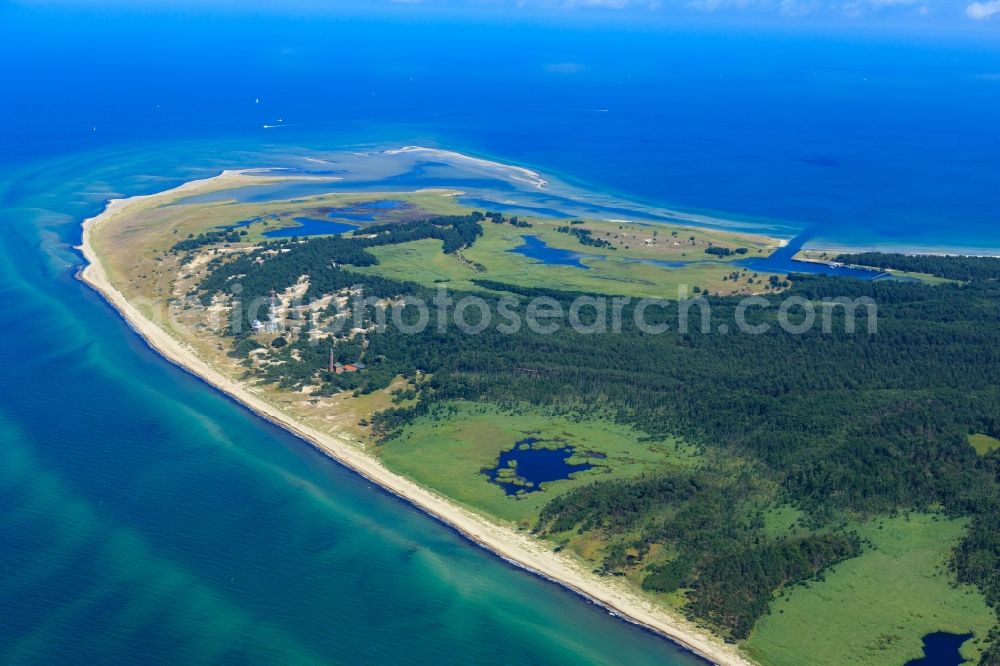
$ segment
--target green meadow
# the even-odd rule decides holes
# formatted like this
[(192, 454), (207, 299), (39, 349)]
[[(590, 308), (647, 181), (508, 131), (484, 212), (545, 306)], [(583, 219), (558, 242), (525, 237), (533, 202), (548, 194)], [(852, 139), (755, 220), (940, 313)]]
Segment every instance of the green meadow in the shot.
[[(484, 235), (458, 255), (442, 253), (440, 241), (428, 239), (369, 249), (379, 260), (380, 264), (355, 270), (416, 282), (426, 286), (445, 284), (454, 289), (478, 289), (472, 280), (485, 279), (527, 287), (548, 288), (639, 297), (677, 298), (682, 287), (688, 295), (696, 287), (709, 292), (725, 294), (764, 291), (769, 274), (743, 271), (728, 264), (741, 256), (715, 257), (704, 252), (706, 247), (745, 248), (749, 253), (765, 256), (774, 250), (774, 242), (758, 237), (742, 236), (710, 230), (695, 230), (664, 225), (655, 229), (639, 224), (624, 225), (588, 221), (585, 226), (597, 238), (616, 244), (613, 249), (582, 245), (574, 236), (556, 230), (567, 223), (531, 218), (532, 228), (483, 223)], [(580, 260), (588, 268), (547, 264), (511, 251), (522, 245), (524, 235), (536, 236), (551, 247), (592, 255)], [(688, 265), (674, 268), (639, 262), (643, 260), (680, 261)], [(728, 279), (735, 270), (743, 274), (738, 281)]]
[[(445, 406), (446, 412), (420, 417), (379, 448), (385, 466), (474, 509), (525, 526), (534, 522), (541, 507), (557, 495), (579, 485), (601, 479), (625, 478), (668, 466), (693, 464), (697, 457), (691, 449), (674, 440), (652, 442), (640, 441), (640, 434), (628, 428), (595, 418), (571, 418), (528, 407), (512, 412), (487, 404), (456, 402)], [(577, 453), (571, 463), (588, 462), (594, 465), (592, 469), (576, 473), (572, 478), (543, 484), (541, 490), (516, 497), (507, 496), (502, 488), (489, 480), (481, 470), (495, 466), (499, 454), (529, 436), (542, 440), (558, 439), (576, 447)], [(604, 454), (605, 458), (586, 457), (585, 452)]]
[(768, 666), (902, 664), (923, 655), (922, 636), (938, 631), (975, 634), (963, 645), (962, 654), (967, 659), (976, 659), (981, 648), (981, 642), (995, 622), (995, 617), (976, 587), (957, 584), (947, 564), (951, 551), (965, 533), (965, 519), (950, 519), (934, 514), (913, 514), (907, 517), (881, 518), (856, 528), (861, 537), (871, 542), (862, 555), (834, 566), (822, 579), (788, 589), (775, 600), (770, 613), (760, 620), (745, 646), (757, 661)]
[(984, 456), (989, 454), (1000, 447), (1000, 439), (995, 438), (984, 434), (979, 433), (970, 435), (968, 437), (969, 442), (980, 456)]

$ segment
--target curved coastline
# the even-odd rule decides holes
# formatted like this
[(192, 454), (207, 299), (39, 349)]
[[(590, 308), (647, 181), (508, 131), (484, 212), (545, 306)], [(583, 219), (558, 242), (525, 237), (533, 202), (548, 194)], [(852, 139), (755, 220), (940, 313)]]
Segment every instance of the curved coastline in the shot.
[(159, 193), (109, 201), (101, 213), (83, 221), (80, 250), (87, 262), (77, 276), (105, 298), (148, 345), (166, 359), (231, 397), (258, 415), (299, 437), (336, 461), (452, 528), (469, 540), (506, 561), (566, 588), (626, 620), (655, 633), (713, 663), (725, 665), (748, 666), (753, 663), (736, 648), (686, 620), (672, 615), (618, 581), (597, 578), (578, 561), (564, 554), (554, 552), (538, 540), (487, 519), (387, 469), (379, 461), (345, 439), (319, 431), (296, 421), (246, 386), (228, 377), (199, 356), (187, 345), (171, 335), (134, 305), (112, 284), (90, 238), (96, 226), (143, 202), (253, 181), (275, 179), (260, 175), (260, 170), (227, 171), (215, 177), (193, 181)]

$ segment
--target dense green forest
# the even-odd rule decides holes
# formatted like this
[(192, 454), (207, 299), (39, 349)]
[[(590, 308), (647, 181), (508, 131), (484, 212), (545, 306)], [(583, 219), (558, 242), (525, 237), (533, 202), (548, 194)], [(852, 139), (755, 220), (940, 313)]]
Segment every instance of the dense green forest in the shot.
[[(558, 540), (568, 533), (596, 534), (608, 544), (599, 571), (611, 576), (639, 563), (654, 544), (672, 555), (646, 571), (645, 587), (658, 591), (689, 589), (686, 611), (736, 639), (745, 637), (780, 589), (816, 576), (866, 547), (846, 526), (853, 520), (911, 510), (934, 510), (971, 517), (970, 530), (950, 563), (960, 580), (978, 585), (993, 608), (1000, 608), (1000, 450), (980, 457), (966, 440), (969, 433), (1000, 434), (1000, 260), (892, 255), (850, 255), (838, 260), (931, 273), (964, 280), (962, 284), (932, 285), (796, 275), (789, 291), (762, 296), (773, 307), (753, 309), (754, 323), (774, 323), (780, 299), (794, 295), (815, 303), (840, 297), (872, 299), (877, 305), (877, 330), (845, 331), (845, 313), (835, 308), (829, 333), (818, 326), (794, 336), (775, 326), (758, 335), (718, 332), (734, 319), (739, 297), (703, 298), (689, 305), (697, 318), (705, 311), (710, 327), (679, 334), (680, 307), (650, 309), (646, 320), (670, 325), (663, 335), (645, 333), (633, 321), (635, 303), (625, 304), (621, 330), (581, 334), (565, 328), (548, 335), (525, 328), (506, 334), (491, 326), (473, 336), (448, 325), (405, 336), (390, 326), (358, 338), (334, 341), (335, 354), (344, 363), (364, 356), (367, 372), (333, 377), (325, 372), (330, 345), (310, 345), (301, 335), (273, 353), (285, 363), (257, 371), (258, 378), (291, 388), (320, 381), (327, 393), (345, 390), (364, 392), (387, 386), (394, 376), (421, 377), (416, 406), (382, 411), (372, 419), (378, 436), (387, 439), (416, 417), (430, 413), (453, 400), (488, 401), (512, 410), (527, 403), (570, 414), (598, 415), (633, 427), (656, 439), (675, 434), (699, 446), (707, 463), (692, 470), (670, 469), (628, 481), (594, 482), (555, 498), (544, 510), (534, 530)], [(373, 238), (323, 238), (267, 244), (238, 258), (217, 258), (197, 294), (203, 299), (230, 291), (231, 278), (239, 275), (244, 299), (289, 287), (303, 274), (310, 275), (309, 299), (359, 283), (373, 296), (434, 296), (419, 285), (358, 273), (349, 267), (376, 264), (367, 246), (420, 238), (439, 238), (446, 253), (476, 241), (484, 215), (366, 228)], [(513, 297), (521, 314), (528, 297), (544, 296), (566, 307), (578, 294), (479, 280), (488, 301)], [(777, 536), (764, 529), (764, 510), (789, 504), (805, 512), (809, 535)], [(234, 354), (245, 356), (256, 344), (243, 329), (234, 332)], [(1000, 648), (995, 640), (983, 663), (1000, 662)]]
[(706, 469), (688, 474), (667, 474), (630, 481), (617, 481), (590, 484), (554, 499), (544, 508), (535, 532), (557, 534), (571, 530), (631, 535), (630, 539), (615, 542), (605, 559), (602, 571), (612, 573), (631, 559), (641, 559), (653, 544), (673, 544), (678, 554), (666, 565), (652, 567), (642, 584), (645, 589), (668, 593), (682, 587), (691, 587), (688, 609), (692, 615), (729, 630), (734, 638), (746, 638), (756, 620), (768, 610), (774, 590), (814, 577), (829, 566), (860, 553), (860, 542), (854, 534), (823, 534), (805, 538), (763, 539), (760, 533), (760, 516), (745, 516), (740, 504), (761, 495), (746, 475), (731, 479)]
[(834, 260), (845, 263), (929, 274), (954, 280), (991, 279), (1000, 278), (1000, 261), (991, 257), (919, 255), (909, 255), (894, 253), (870, 253), (840, 254)]

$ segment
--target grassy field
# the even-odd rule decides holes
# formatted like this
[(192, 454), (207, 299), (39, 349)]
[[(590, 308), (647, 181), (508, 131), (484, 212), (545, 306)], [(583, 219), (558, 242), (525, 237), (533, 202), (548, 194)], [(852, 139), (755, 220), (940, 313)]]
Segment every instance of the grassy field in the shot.
[[(541, 507), (556, 495), (577, 485), (599, 479), (624, 478), (667, 465), (690, 465), (696, 458), (690, 449), (674, 441), (639, 442), (637, 433), (627, 428), (596, 419), (575, 420), (525, 408), (514, 414), (489, 405), (470, 403), (452, 403), (453, 412), (442, 418), (433, 416), (422, 417), (380, 448), (382, 460), (388, 467), (440, 492), (461, 503), (500, 518), (525, 525), (533, 521)], [(594, 468), (577, 474), (574, 478), (544, 484), (541, 491), (528, 493), (518, 498), (507, 496), (501, 487), (489, 481), (480, 471), (496, 464), (498, 455), (527, 437), (543, 439), (559, 437), (576, 446), (578, 453), (588, 451), (604, 454), (606, 459), (589, 458)]]
[(770, 538), (793, 538), (807, 535), (809, 531), (806, 527), (807, 517), (805, 513), (791, 505), (782, 505), (767, 509), (764, 513), (764, 531)]
[[(460, 257), (442, 254), (440, 241), (426, 240), (371, 249), (381, 263), (361, 270), (390, 277), (418, 282), (427, 286), (445, 283), (456, 289), (476, 289), (472, 279), (487, 279), (529, 287), (553, 287), (566, 290), (643, 297), (677, 298), (682, 285), (690, 295), (695, 287), (715, 293), (751, 293), (764, 291), (768, 275), (743, 272), (739, 281), (724, 279), (737, 269), (728, 264), (742, 255), (719, 258), (704, 253), (707, 247), (747, 248), (749, 254), (765, 256), (774, 249), (773, 241), (762, 238), (660, 225), (655, 229), (642, 225), (620, 225), (604, 222), (588, 222), (578, 227), (591, 230), (595, 237), (614, 243), (623, 243), (615, 250), (584, 246), (573, 236), (556, 230), (567, 222), (531, 218), (532, 227), (527, 229), (484, 222), (484, 235)], [(536, 236), (551, 247), (592, 255), (581, 260), (587, 268), (547, 264), (511, 251), (522, 244), (524, 235)], [(670, 268), (635, 260), (674, 261), (691, 262), (682, 267)], [(483, 267), (474, 269), (472, 262)]]
[(977, 453), (981, 456), (987, 455), (1000, 447), (1000, 440), (985, 434), (974, 434), (968, 436), (969, 443), (974, 447)]
[(880, 519), (857, 528), (860, 535), (875, 545), (857, 558), (842, 562), (825, 575), (825, 580), (794, 588), (775, 601), (771, 614), (761, 619), (746, 645), (751, 654), (763, 664), (776, 666), (870, 664), (900, 664), (922, 655), (922, 636), (935, 631), (975, 634), (963, 647), (963, 656), (972, 660), (979, 652), (978, 640), (985, 636), (996, 619), (976, 588), (956, 584), (946, 565), (949, 553), (964, 533), (965, 521), (918, 513), (907, 518)]

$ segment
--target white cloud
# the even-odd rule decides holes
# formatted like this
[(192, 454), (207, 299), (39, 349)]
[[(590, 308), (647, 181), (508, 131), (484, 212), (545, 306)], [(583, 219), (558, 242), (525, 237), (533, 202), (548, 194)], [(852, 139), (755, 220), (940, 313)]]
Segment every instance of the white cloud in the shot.
[(968, 17), (974, 20), (984, 20), (1000, 12), (1000, 0), (991, 0), (987, 2), (973, 2), (966, 7), (966, 13)]

